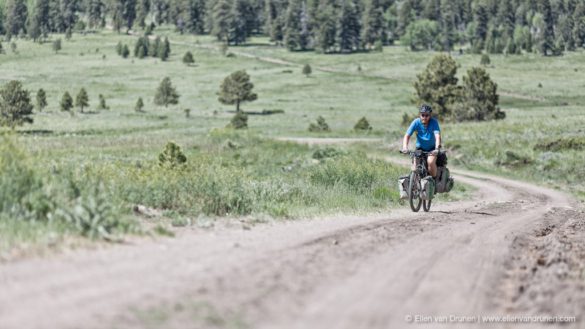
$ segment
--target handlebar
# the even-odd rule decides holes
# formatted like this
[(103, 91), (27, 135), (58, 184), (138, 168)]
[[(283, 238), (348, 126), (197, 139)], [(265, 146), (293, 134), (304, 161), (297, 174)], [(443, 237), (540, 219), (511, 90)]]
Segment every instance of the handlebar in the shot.
[[(430, 152), (419, 150), (414, 150), (416, 151), (407, 150), (405, 153), (403, 150), (399, 150), (399, 153), (413, 157), (418, 156), (428, 155), (434, 153), (434, 151), (428, 151)], [(441, 150), (440, 149), (437, 155), (447, 153), (447, 151)]]

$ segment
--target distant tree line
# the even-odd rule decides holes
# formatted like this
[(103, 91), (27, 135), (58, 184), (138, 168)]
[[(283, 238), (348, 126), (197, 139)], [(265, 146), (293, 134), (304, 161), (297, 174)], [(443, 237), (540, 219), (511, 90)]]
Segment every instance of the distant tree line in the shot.
[(473, 52), (502, 53), (538, 52), (544, 55), (556, 55), (582, 47), (585, 43), (585, 0), (82, 0), (6, 0), (0, 16), (0, 32), (6, 36), (27, 36), (35, 40), (41, 40), (54, 32), (70, 34), (74, 30), (105, 27), (108, 21), (117, 32), (141, 29), (151, 33), (153, 26), (146, 21), (159, 25), (164, 23), (173, 24), (182, 33), (210, 34), (230, 45), (243, 44), (252, 34), (268, 35), (274, 43), (285, 46), (291, 50), (314, 50), (322, 52), (349, 52), (380, 48), (399, 40), (413, 50), (452, 50), (459, 44), (470, 44)]

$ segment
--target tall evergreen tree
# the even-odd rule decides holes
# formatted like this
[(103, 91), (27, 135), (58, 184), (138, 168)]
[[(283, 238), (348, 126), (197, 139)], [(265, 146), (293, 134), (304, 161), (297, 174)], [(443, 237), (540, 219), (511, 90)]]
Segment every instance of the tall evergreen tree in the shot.
[(362, 20), (363, 23), (363, 27), (361, 39), (365, 46), (369, 49), (378, 41), (385, 43), (387, 38), (386, 31), (386, 22), (385, 22), (383, 9), (380, 0), (366, 0), (365, 4), (365, 8)]
[(106, 6), (102, 0), (88, 0), (87, 9), (87, 14), (89, 26), (91, 28), (101, 27), (105, 26), (105, 14)]
[(80, 110), (81, 113), (83, 113), (83, 109), (88, 106), (89, 106), (89, 98), (85, 88), (81, 88), (79, 92), (76, 97), (75, 104)]
[(48, 105), (46, 97), (46, 92), (42, 88), (37, 91), (36, 98), (35, 106), (40, 113), (47, 105)]
[(290, 0), (289, 5), (286, 12), (286, 17), (284, 29), (285, 30), (284, 37), (284, 43), (286, 47), (290, 50), (296, 50), (301, 48), (301, 21), (302, 5), (301, 0)]
[(452, 0), (441, 0), (441, 39), (442, 49), (445, 51), (451, 51), (454, 45), (456, 40), (455, 31), (455, 8), (453, 8), (453, 4), (454, 4)]
[(51, 32), (64, 32), (63, 23), (63, 18), (60, 5), (60, 0), (49, 0), (49, 26)]
[(7, 37), (15, 36), (19, 35), (21, 31), (26, 31), (26, 23), (28, 15), (28, 11), (27, 6), (25, 0), (7, 0), (5, 4), (4, 15), (5, 13), (4, 22), (4, 29)]
[(136, 16), (136, 0), (113, 0), (112, 7), (112, 18), (114, 29), (119, 32), (122, 28), (126, 28), (128, 33), (132, 27)]
[(231, 9), (230, 14), (228, 43), (232, 43), (236, 45), (241, 44), (245, 42), (248, 36), (247, 21), (247, 14), (248, 10), (247, 6), (248, 4), (246, 0), (233, 0)]
[(61, 19), (62, 27), (62, 31), (66, 31), (74, 29), (75, 24), (78, 20), (79, 2), (81, 0), (59, 0), (60, 2)]
[(217, 37), (218, 40), (226, 42), (226, 45), (229, 41), (229, 36), (232, 17), (231, 7), (232, 6), (229, 0), (218, 0), (213, 10), (213, 25), (212, 34)]
[(148, 14), (150, 11), (151, 4), (150, 0), (138, 0), (136, 6), (136, 19), (135, 23), (142, 29), (144, 30), (146, 26), (146, 18)]
[(427, 19), (436, 21), (440, 20), (441, 16), (441, 0), (428, 0), (425, 5), (423, 11), (423, 17)]
[(37, 0), (32, 14), (29, 21), (29, 25), (28, 32), (30, 37), (35, 41), (39, 40), (39, 38), (46, 38), (50, 32), (49, 19), (49, 0)]
[(434, 57), (423, 72), (417, 76), (417, 80), (414, 85), (419, 103), (431, 104), (438, 116), (443, 118), (451, 116), (453, 104), (457, 100), (458, 94), (458, 89), (457, 84), (458, 80), (456, 76), (457, 70), (457, 63), (450, 56), (441, 54)]
[(401, 36), (405, 33), (406, 29), (411, 22), (416, 19), (416, 14), (412, 4), (413, 0), (407, 0), (403, 2), (400, 7), (398, 11), (397, 30), (397, 36)]
[(489, 19), (487, 9), (483, 3), (478, 3), (475, 10), (475, 21), (476, 25), (474, 33), (473, 47), (476, 52), (479, 52), (484, 49), (485, 41), (487, 37), (488, 29), (488, 25)]
[(73, 107), (73, 100), (69, 93), (67, 92), (65, 92), (62, 97), (60, 104), (60, 107), (61, 111), (70, 112)]
[(585, 1), (580, 0), (577, 4), (574, 11), (573, 18), (574, 27), (573, 28), (573, 38), (577, 47), (581, 47), (585, 45)]
[(499, 7), (497, 19), (498, 25), (502, 26), (503, 30), (503, 34), (504, 38), (508, 39), (513, 37), (515, 25), (515, 11), (513, 7), (512, 1), (506, 0), (507, 1), (502, 1)]
[(33, 106), (30, 101), (30, 91), (23, 89), (22, 82), (13, 80), (5, 84), (0, 90), (0, 126), (10, 126), (13, 130), (16, 126), (20, 126), (26, 123), (32, 123), (33, 119), (30, 117), (32, 114)]
[(236, 104), (236, 112), (241, 112), (240, 103), (254, 101), (258, 98), (256, 93), (252, 92), (254, 86), (250, 79), (250, 77), (244, 69), (233, 73), (226, 77), (221, 83), (218, 100), (223, 104), (230, 105)]
[(151, 5), (154, 17), (154, 20), (157, 25), (160, 25), (168, 21), (168, 16), (170, 5), (169, 0), (152, 0), (152, 1)]
[(555, 48), (554, 35), (554, 20), (552, 12), (551, 5), (549, 0), (540, 0), (539, 9), (542, 14), (544, 23), (542, 34), (539, 47), (542, 54), (546, 56), (553, 53)]
[(156, 105), (168, 107), (168, 105), (174, 105), (178, 104), (179, 97), (180, 97), (176, 90), (172, 85), (171, 81), (169, 77), (165, 77), (161, 82), (155, 93), (154, 102)]
[(192, 33), (203, 34), (205, 31), (205, 22), (206, 8), (204, 0), (188, 0), (187, 3), (188, 7), (186, 11), (186, 27), (188, 31)]
[(325, 7), (320, 10), (319, 15), (317, 19), (317, 23), (316, 40), (317, 46), (323, 53), (327, 53), (333, 51), (336, 44), (337, 26), (337, 20), (335, 10), (332, 5), (325, 5)]
[(344, 0), (341, 10), (337, 31), (337, 43), (341, 52), (351, 52), (360, 48), (360, 36), (361, 28), (358, 10), (355, 3), (351, 0)]

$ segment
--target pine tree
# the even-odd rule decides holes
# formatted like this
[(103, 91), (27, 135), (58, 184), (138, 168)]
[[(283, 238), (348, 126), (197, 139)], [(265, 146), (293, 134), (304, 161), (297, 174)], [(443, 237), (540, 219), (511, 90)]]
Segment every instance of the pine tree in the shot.
[(452, 112), (452, 108), (458, 96), (457, 79), (456, 75), (457, 71), (457, 64), (453, 58), (447, 55), (440, 54), (434, 57), (423, 72), (417, 76), (417, 80), (414, 85), (419, 103), (423, 103), (430, 104), (437, 115), (442, 118), (449, 118)]
[(149, 52), (149, 48), (150, 46), (149, 41), (147, 37), (139, 37), (137, 41), (134, 48), (134, 56), (141, 59), (145, 57)]
[(26, 27), (25, 25), (27, 20), (28, 12), (25, 0), (7, 0), (5, 4), (4, 11), (5, 15), (4, 22), (4, 27), (5, 33), (8, 38), (19, 35), (21, 31), (25, 31)]
[(105, 13), (106, 7), (103, 0), (88, 0), (87, 9), (87, 13), (89, 25), (90, 29), (91, 28), (101, 27), (105, 25)]
[(366, 0), (364, 13), (362, 18), (363, 26), (362, 34), (361, 38), (367, 49), (370, 49), (378, 41), (383, 43), (386, 42), (386, 21), (385, 23), (383, 8), (379, 0)]
[(579, 1), (576, 6), (573, 16), (573, 21), (574, 25), (572, 33), (576, 48), (577, 47), (583, 47), (585, 44), (585, 1)]
[(464, 95), (463, 106), (459, 106), (454, 114), (457, 121), (471, 120), (478, 121), (501, 119), (505, 118), (505, 113), (501, 111), (498, 106), (499, 98), (497, 91), (497, 84), (492, 81), (488, 73), (482, 68), (475, 67), (468, 70), (467, 75), (463, 77), (463, 85)]
[(157, 57), (161, 59), (162, 61), (166, 61), (170, 55), (171, 51), (170, 47), (170, 43), (167, 36), (165, 38), (164, 42), (161, 43), (158, 48), (158, 52)]
[(203, 34), (205, 31), (205, 25), (206, 9), (205, 0), (187, 0), (187, 10), (186, 27), (188, 31), (192, 33)]
[(216, 4), (213, 9), (213, 24), (212, 33), (219, 41), (223, 41), (229, 44), (229, 35), (232, 18), (231, 9), (231, 4), (229, 0), (218, 0)]
[(441, 16), (441, 0), (430, 0), (428, 1), (427, 1), (425, 6), (423, 10), (423, 18), (436, 21), (440, 20)]
[(151, 57), (157, 57), (159, 52), (159, 48), (164, 47), (164, 43), (163, 45), (161, 38), (158, 35), (155, 39), (155, 40), (151, 46), (149, 46), (148, 53)]
[(89, 106), (89, 98), (85, 88), (81, 88), (79, 92), (76, 97), (75, 104), (75, 106), (79, 108), (81, 113), (83, 113), (83, 108)]
[(21, 126), (25, 123), (32, 123), (33, 119), (30, 117), (33, 113), (33, 106), (30, 101), (30, 92), (22, 88), (22, 83), (14, 80), (5, 84), (0, 91), (0, 126), (7, 126), (13, 129), (17, 126)]
[(539, 9), (543, 16), (544, 24), (541, 38), (539, 47), (542, 54), (545, 56), (554, 52), (554, 24), (552, 11), (550, 1), (548, 0), (540, 0)]
[(302, 9), (301, 0), (290, 0), (289, 5), (286, 12), (286, 17), (284, 29), (284, 43), (287, 48), (292, 51), (301, 48), (301, 15)]
[(455, 10), (452, 6), (454, 2), (451, 0), (441, 0), (441, 37), (442, 49), (445, 51), (451, 51), (455, 42)]
[(62, 44), (61, 39), (55, 39), (52, 44), (52, 48), (56, 55), (58, 52), (58, 51), (62, 49)]
[(182, 59), (183, 63), (189, 66), (194, 63), (194, 59), (192, 54), (189, 50), (188, 52), (186, 52)]
[(513, 7), (512, 1), (505, 0), (507, 1), (501, 1), (498, 11), (497, 19), (498, 25), (502, 26), (503, 30), (503, 36), (505, 39), (509, 39), (513, 37), (515, 26), (515, 11)]
[(266, 0), (265, 7), (266, 15), (265, 29), (268, 33), (270, 37), (271, 41), (275, 42), (278, 45), (282, 44), (284, 37), (284, 33), (285, 18), (284, 20), (286, 7), (281, 0)]
[(243, 102), (249, 102), (254, 101), (258, 98), (257, 94), (252, 92), (254, 86), (245, 70), (241, 70), (233, 73), (226, 77), (221, 84), (218, 99), (222, 104), (231, 105), (236, 104), (236, 112), (241, 112), (240, 105)]
[(318, 28), (316, 32), (316, 44), (322, 53), (327, 53), (333, 50), (336, 44), (337, 26), (337, 22), (335, 10), (332, 6), (328, 5), (326, 7), (320, 10), (319, 15), (317, 19), (318, 23)]
[(232, 43), (236, 45), (242, 44), (246, 41), (248, 34), (247, 28), (246, 13), (246, 6), (247, 4), (245, 0), (233, 0), (233, 2), (230, 13), (229, 30), (228, 43)]
[(144, 103), (142, 97), (139, 97), (136, 103), (135, 107), (135, 111), (138, 112), (143, 112)]
[(151, 4), (150, 0), (138, 0), (136, 6), (136, 18), (135, 22), (140, 28), (144, 30), (146, 26), (146, 22), (145, 21), (147, 16), (150, 11)]
[(122, 49), (122, 56), (123, 58), (127, 58), (130, 54), (130, 53), (129, 49), (127, 45), (124, 45)]
[(99, 94), (98, 99), (99, 97), (98, 109), (103, 110), (108, 110), (109, 108), (106, 103), (106, 101), (105, 97), (101, 94)]
[(49, 3), (49, 28), (51, 32), (62, 32), (64, 31), (63, 24), (63, 18), (61, 9), (60, 5), (60, 1), (56, 0), (50, 0)]
[(36, 96), (36, 100), (35, 105), (37, 110), (40, 112), (48, 105), (46, 97), (46, 92), (42, 88), (38, 90)]
[(29, 25), (28, 32), (33, 41), (37, 41), (41, 38), (46, 38), (50, 30), (49, 21), (49, 0), (37, 0), (32, 14), (29, 21)]
[(67, 92), (65, 92), (62, 97), (60, 104), (60, 107), (61, 111), (70, 112), (73, 107), (73, 100), (69, 93)]
[(78, 20), (78, 9), (79, 5), (78, 0), (60, 0), (60, 5), (59, 9), (61, 12), (60, 16), (61, 14), (62, 31), (69, 33), (69, 37), (65, 36), (68, 40), (70, 38), (70, 34), (75, 25)]
[(156, 91), (154, 99), (154, 103), (159, 106), (163, 106), (168, 107), (168, 105), (174, 105), (178, 104), (178, 101), (180, 96), (172, 85), (171, 81), (169, 77), (165, 77), (161, 82), (159, 86)]
[(302, 72), (307, 78), (312, 73), (312, 69), (310, 65), (309, 64), (305, 64), (303, 68)]
[(412, 3), (413, 0), (405, 0), (399, 8), (398, 12), (397, 23), (397, 27), (396, 31), (398, 37), (402, 36), (406, 31), (406, 29), (411, 22), (415, 20), (416, 16)]
[(120, 32), (122, 28), (127, 28), (127, 34), (132, 27), (136, 16), (136, 0), (113, 0), (111, 7), (112, 17), (112, 21), (114, 28), (117, 32)]
[(360, 36), (361, 28), (358, 11), (355, 4), (352, 0), (344, 0), (341, 10), (341, 14), (338, 25), (337, 33), (337, 42), (341, 52), (351, 52), (360, 48)]
[(487, 11), (485, 5), (482, 3), (478, 3), (475, 10), (475, 21), (476, 25), (474, 33), (473, 46), (475, 52), (480, 52), (484, 49), (486, 40), (488, 33), (488, 22), (489, 20)]

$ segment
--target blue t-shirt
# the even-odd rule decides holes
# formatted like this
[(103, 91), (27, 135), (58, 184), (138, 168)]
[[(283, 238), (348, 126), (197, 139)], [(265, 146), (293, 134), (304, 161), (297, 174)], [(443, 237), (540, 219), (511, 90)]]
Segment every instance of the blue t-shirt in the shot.
[(407, 135), (411, 136), (415, 131), (417, 134), (417, 138), (416, 147), (421, 149), (425, 151), (431, 151), (435, 149), (435, 133), (440, 133), (440, 129), (438, 121), (434, 118), (430, 118), (427, 128), (421, 121), (420, 118), (416, 118), (411, 124), (406, 133)]

